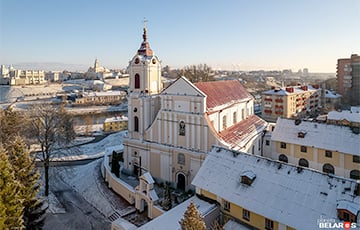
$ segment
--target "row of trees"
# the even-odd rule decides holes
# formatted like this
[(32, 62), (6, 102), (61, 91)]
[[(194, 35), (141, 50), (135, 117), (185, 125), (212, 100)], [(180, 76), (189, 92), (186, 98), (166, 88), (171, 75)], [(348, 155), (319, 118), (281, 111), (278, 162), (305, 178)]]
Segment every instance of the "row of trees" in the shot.
[[(40, 174), (38, 170), (35, 166), (35, 157), (38, 156), (44, 167), (45, 189), (45, 195), (49, 195), (49, 169), (51, 157), (54, 153), (54, 148), (58, 148), (70, 142), (75, 136), (71, 118), (62, 107), (56, 107), (48, 105), (38, 105), (31, 108), (28, 113), (20, 113), (13, 110), (10, 106), (4, 110), (0, 110), (0, 215), (0, 229), (24, 229), (40, 229), (43, 224), (46, 204), (39, 198), (38, 193), (41, 185)], [(30, 154), (29, 147), (33, 142), (40, 146), (40, 154)]]
[(213, 71), (209, 65), (205, 64), (200, 64), (198, 65), (194, 65), (186, 66), (182, 69), (178, 69), (172, 70), (169, 66), (165, 66), (163, 69), (163, 74), (169, 77), (173, 78), (177, 78), (181, 76), (185, 76), (187, 79), (193, 83), (199, 82), (214, 81), (214, 75)]

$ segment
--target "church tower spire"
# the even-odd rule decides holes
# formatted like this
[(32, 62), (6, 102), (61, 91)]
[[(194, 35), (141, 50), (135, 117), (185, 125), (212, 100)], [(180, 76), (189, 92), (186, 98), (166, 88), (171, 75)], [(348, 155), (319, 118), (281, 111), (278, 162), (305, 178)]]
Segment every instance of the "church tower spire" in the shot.
[(153, 55), (153, 51), (151, 49), (149, 44), (147, 40), (147, 32), (146, 25), (147, 19), (146, 21), (145, 17), (143, 23), (144, 21), (143, 36), (142, 34), (143, 38), (143, 42), (141, 44), (140, 48), (138, 50), (138, 55), (151, 56)]

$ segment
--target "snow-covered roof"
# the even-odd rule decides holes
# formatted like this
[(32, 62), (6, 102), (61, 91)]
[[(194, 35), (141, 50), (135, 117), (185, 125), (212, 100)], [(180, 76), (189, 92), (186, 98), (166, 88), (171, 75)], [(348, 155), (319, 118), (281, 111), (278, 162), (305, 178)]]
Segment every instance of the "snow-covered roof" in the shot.
[(148, 184), (154, 184), (155, 182), (153, 179), (153, 178), (149, 172), (147, 172), (140, 176), (140, 179), (144, 179)]
[(261, 94), (276, 95), (287, 95), (296, 94), (304, 92), (316, 92), (320, 90), (318, 89), (317, 89), (310, 85), (308, 85), (307, 88), (307, 90), (304, 90), (300, 87), (302, 86), (291, 86), (287, 88), (293, 88), (293, 92), (290, 92), (286, 91), (286, 87), (281, 87), (265, 91)]
[(82, 95), (85, 97), (92, 97), (107, 96), (119, 96), (121, 95), (121, 91), (105, 91), (103, 92), (86, 92)]
[(124, 121), (128, 121), (128, 117), (124, 116), (119, 116), (121, 117), (116, 117), (106, 118), (104, 122), (106, 123), (109, 122), (115, 122)]
[[(355, 155), (360, 155), (360, 135), (353, 133), (350, 127), (333, 125), (329, 124), (317, 123), (305, 121), (301, 121), (300, 125), (295, 125), (294, 120), (278, 118), (276, 125), (271, 137), (271, 141), (277, 141), (311, 147), (344, 153)], [(297, 133), (302, 132), (306, 132), (306, 134), (303, 138), (299, 138)]]
[(360, 113), (358, 112), (353, 112), (348, 110), (344, 110), (340, 112), (336, 111), (332, 111), (328, 113), (328, 120), (336, 120), (340, 121), (345, 119), (346, 120), (350, 122), (360, 122)]
[(229, 220), (223, 227), (224, 230), (250, 230), (253, 228), (250, 228), (233, 220)]
[[(209, 192), (236, 205), (275, 221), (279, 222), (298, 229), (317, 229), (317, 219), (334, 219), (339, 221), (337, 215), (337, 205), (339, 201), (344, 200), (354, 204), (355, 207), (360, 205), (360, 196), (354, 196), (354, 192), (356, 185), (356, 181), (351, 179), (342, 178), (326, 174), (307, 168), (300, 170), (295, 166), (254, 155), (237, 152), (234, 155), (233, 151), (220, 147), (215, 146), (207, 156), (200, 169), (192, 182), (192, 184), (198, 188)], [(248, 170), (250, 170), (256, 174), (256, 178), (250, 186), (246, 185), (240, 183), (239, 179), (242, 173)]]
[(149, 196), (152, 201), (156, 201), (160, 199), (159, 198), (155, 190), (150, 190), (149, 192)]
[(218, 134), (224, 142), (225, 142), (233, 149), (241, 149), (245, 147), (248, 143), (251, 140), (255, 137), (259, 135), (259, 133), (263, 132), (267, 125), (267, 122), (255, 115), (252, 115), (238, 123), (222, 131)]
[(339, 94), (337, 94), (329, 90), (326, 90), (325, 94), (325, 98), (333, 99), (337, 99), (343, 97)]
[(152, 230), (157, 229), (155, 230), (168, 229), (181, 229), (179, 222), (183, 217), (185, 212), (191, 201), (193, 201), (201, 215), (204, 216), (216, 207), (216, 205), (215, 204), (211, 204), (194, 196), (168, 211), (153, 220), (142, 226), (138, 229), (145, 230)]

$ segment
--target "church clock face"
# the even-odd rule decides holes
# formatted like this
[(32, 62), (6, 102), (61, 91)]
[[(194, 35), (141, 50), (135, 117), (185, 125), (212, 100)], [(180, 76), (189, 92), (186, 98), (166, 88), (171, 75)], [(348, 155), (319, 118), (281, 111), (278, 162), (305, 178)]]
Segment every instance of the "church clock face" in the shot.
[(152, 63), (155, 64), (156, 64), (156, 59), (152, 59)]

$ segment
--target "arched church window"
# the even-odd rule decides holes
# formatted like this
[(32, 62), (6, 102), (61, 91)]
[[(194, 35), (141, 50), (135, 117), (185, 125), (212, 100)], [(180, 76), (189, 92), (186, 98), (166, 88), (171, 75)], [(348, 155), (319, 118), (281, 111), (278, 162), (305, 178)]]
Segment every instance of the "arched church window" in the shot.
[(185, 136), (185, 122), (184, 121), (180, 121), (179, 126), (179, 135), (181, 136)]
[(137, 132), (139, 131), (139, 120), (137, 116), (135, 116), (134, 119), (134, 131)]
[(135, 89), (139, 89), (140, 87), (140, 75), (139, 74), (135, 74)]
[(139, 64), (140, 63), (140, 59), (138, 58), (135, 59), (135, 64)]
[(178, 156), (178, 164), (186, 165), (185, 164), (185, 155), (183, 153), (179, 153)]
[(154, 59), (156, 58), (152, 59), (152, 64), (156, 64), (156, 59)]

